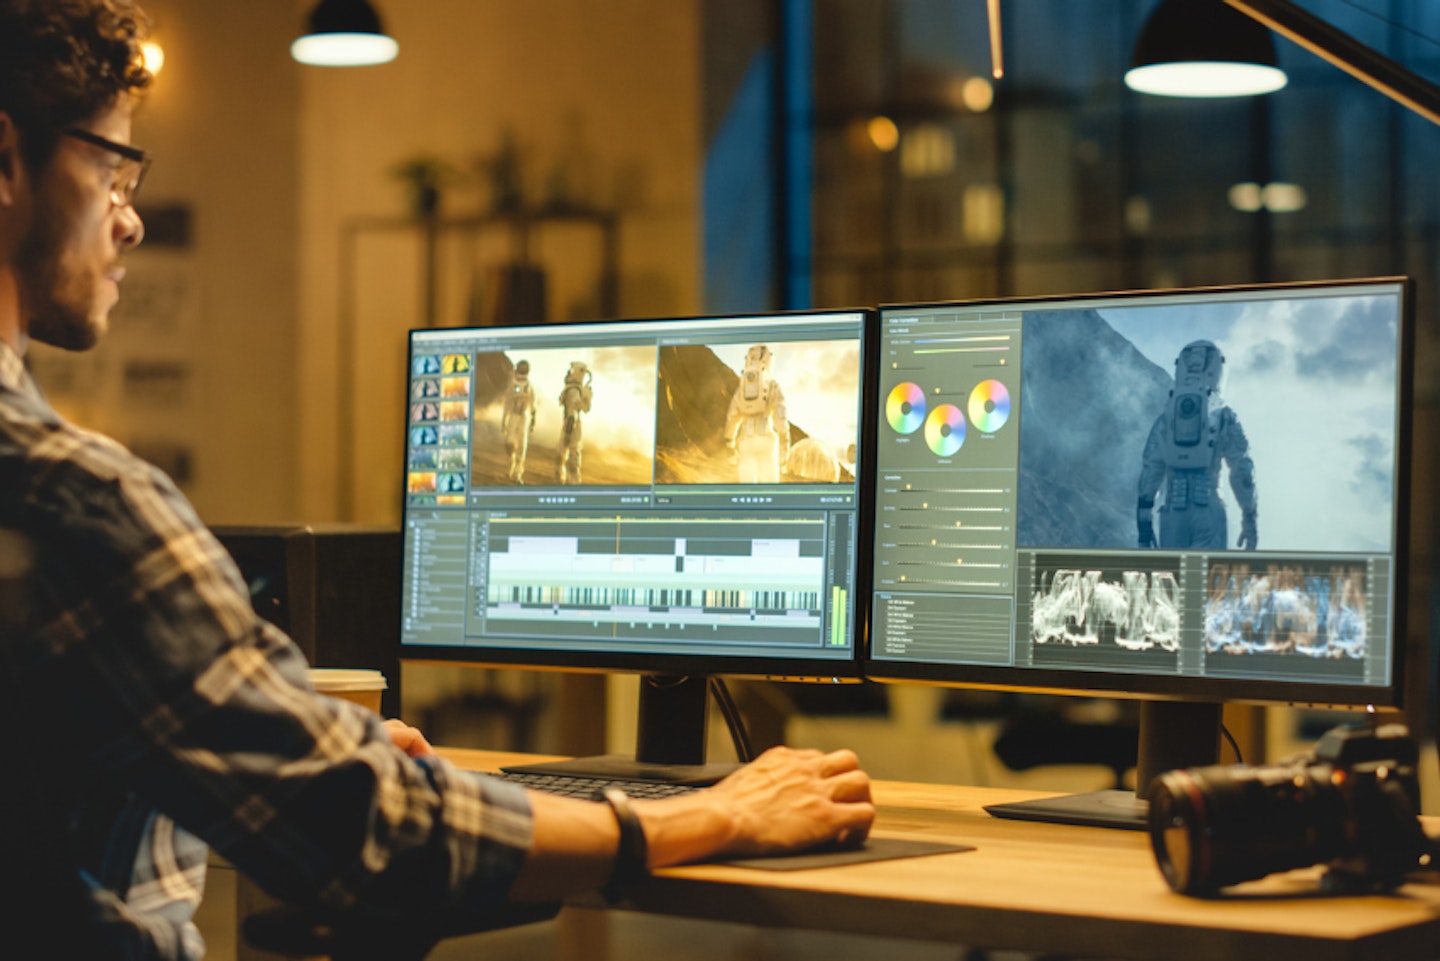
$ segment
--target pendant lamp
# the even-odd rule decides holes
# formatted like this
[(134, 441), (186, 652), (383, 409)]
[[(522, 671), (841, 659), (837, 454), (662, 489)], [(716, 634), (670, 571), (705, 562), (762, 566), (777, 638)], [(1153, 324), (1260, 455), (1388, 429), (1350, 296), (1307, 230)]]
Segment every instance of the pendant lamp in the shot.
[(382, 64), (394, 59), (398, 52), (398, 43), (384, 32), (377, 12), (367, 0), (320, 0), (310, 15), (307, 32), (291, 44), (291, 56), (301, 63), (323, 66), (356, 66)]
[(1156, 95), (1180, 97), (1221, 97), (1250, 96), (1272, 92), (1286, 85), (1287, 77), (1278, 66), (1274, 42), (1269, 29), (1220, 0), (1163, 0), (1154, 10), (1143, 28), (1135, 49), (1132, 68), (1125, 75), (1125, 84), (1136, 91)]

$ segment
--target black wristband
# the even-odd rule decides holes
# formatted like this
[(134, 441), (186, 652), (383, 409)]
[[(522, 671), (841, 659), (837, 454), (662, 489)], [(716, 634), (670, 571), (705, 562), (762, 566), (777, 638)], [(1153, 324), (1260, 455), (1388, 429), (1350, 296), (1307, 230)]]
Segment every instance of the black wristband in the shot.
[(641, 823), (631, 804), (631, 800), (625, 792), (612, 786), (603, 791), (602, 800), (609, 805), (615, 815), (619, 831), (619, 842), (610, 877), (602, 888), (600, 893), (608, 903), (618, 902), (630, 885), (648, 875), (647, 842)]

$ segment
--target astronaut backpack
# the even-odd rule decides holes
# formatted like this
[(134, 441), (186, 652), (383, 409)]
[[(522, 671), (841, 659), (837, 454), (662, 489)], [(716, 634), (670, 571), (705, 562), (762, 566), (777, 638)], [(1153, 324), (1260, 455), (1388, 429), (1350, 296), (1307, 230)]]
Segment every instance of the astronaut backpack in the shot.
[(737, 409), (743, 416), (758, 416), (768, 413), (770, 405), (770, 394), (773, 383), (770, 372), (770, 368), (773, 355), (767, 346), (757, 345), (748, 349), (739, 387)]
[[(507, 398), (507, 412), (514, 416), (523, 416), (533, 407), (533, 390), (528, 379), (518, 379), (513, 383)], [(516, 371), (522, 376), (529, 370), (527, 365), (527, 371)]]
[(564, 413), (564, 424), (562, 430), (562, 438), (567, 444), (578, 422), (579, 414), (590, 410), (594, 392), (589, 382), (592, 376), (591, 372), (583, 362), (576, 361), (571, 363), (570, 369), (565, 378), (565, 386), (560, 396), (559, 401)]

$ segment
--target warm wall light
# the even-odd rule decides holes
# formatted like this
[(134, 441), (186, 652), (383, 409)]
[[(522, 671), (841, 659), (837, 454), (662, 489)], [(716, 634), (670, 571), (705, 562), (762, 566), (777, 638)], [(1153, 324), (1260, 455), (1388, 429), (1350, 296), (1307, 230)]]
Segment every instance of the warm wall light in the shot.
[(1308, 195), (1303, 187), (1294, 183), (1274, 182), (1266, 185), (1262, 188), (1262, 200), (1266, 209), (1276, 213), (1296, 212), (1305, 208), (1308, 202)]
[(961, 96), (964, 103), (972, 112), (980, 113), (989, 110), (994, 101), (994, 89), (992, 84), (983, 77), (973, 77), (964, 82), (961, 92)]
[(157, 41), (149, 40), (143, 42), (141, 46), (142, 60), (145, 67), (151, 74), (158, 74), (164, 66), (165, 57), (163, 48)]
[(291, 51), (293, 59), (306, 64), (324, 66), (356, 66), (380, 64), (393, 60), (398, 53), (398, 42), (384, 33), (378, 14), (367, 0), (321, 0), (310, 15), (307, 33), (292, 43)]
[(976, 113), (983, 113), (993, 105), (995, 96), (994, 86), (989, 79), (979, 76), (972, 76), (967, 78), (953, 77), (945, 83), (943, 95), (945, 102), (955, 109)]
[(1242, 213), (1255, 213), (1265, 205), (1260, 196), (1260, 184), (1247, 179), (1247, 183), (1236, 183), (1227, 193), (1230, 198), (1230, 205)]
[(1219, 0), (1164, 0), (1150, 15), (1136, 46), (1132, 66), (1124, 78), (1129, 88), (1148, 94), (1183, 97), (1215, 97), (1250, 96), (1272, 92), (1286, 85), (1287, 75), (1278, 68), (1273, 38), (1267, 28)]
[(1259, 184), (1252, 182), (1242, 182), (1231, 186), (1227, 192), (1230, 205), (1236, 210), (1249, 213), (1257, 212), (1263, 208), (1262, 188)]
[(962, 231), (967, 242), (988, 245), (998, 243), (1005, 235), (1005, 200), (1003, 191), (997, 183), (975, 183), (966, 186), (962, 195)]
[(869, 138), (874, 147), (882, 152), (890, 152), (896, 149), (900, 140), (898, 128), (894, 121), (887, 117), (880, 115), (872, 118), (868, 121), (866, 129)]
[(953, 133), (948, 128), (934, 123), (918, 124), (908, 131), (900, 142), (900, 167), (903, 174), (911, 178), (943, 176), (953, 172), (956, 162), (956, 153)]
[(1245, 182), (1232, 185), (1226, 193), (1231, 206), (1241, 212), (1252, 213), (1267, 210), (1273, 213), (1291, 213), (1304, 209), (1308, 202), (1308, 195), (1305, 189), (1296, 183), (1274, 182), (1262, 186), (1253, 182)]
[(1123, 216), (1126, 229), (1132, 236), (1143, 236), (1150, 233), (1153, 221), (1153, 208), (1148, 199), (1142, 196), (1135, 195), (1127, 198), (1123, 208)]

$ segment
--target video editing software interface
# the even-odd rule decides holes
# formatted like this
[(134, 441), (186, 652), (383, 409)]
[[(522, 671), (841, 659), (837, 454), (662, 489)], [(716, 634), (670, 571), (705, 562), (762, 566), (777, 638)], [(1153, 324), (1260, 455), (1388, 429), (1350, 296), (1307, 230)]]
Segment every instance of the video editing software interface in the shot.
[(1395, 695), (1403, 446), (1404, 282), (1375, 282), (882, 308), (872, 630), (869, 674), (1006, 685), (1213, 694), (1261, 681), (1265, 699), (1322, 688), (1349, 704), (1388, 703)]
[(856, 457), (861, 443), (865, 311), (411, 332), (405, 493), (402, 656), (455, 657), (483, 648), (487, 659), (505, 663), (647, 669), (651, 656), (814, 664), (815, 676), (856, 674), (856, 573), (862, 548)]

